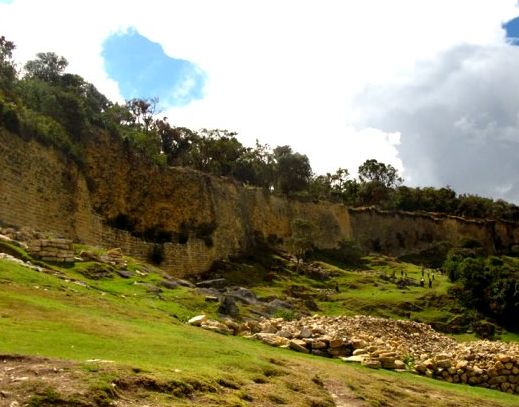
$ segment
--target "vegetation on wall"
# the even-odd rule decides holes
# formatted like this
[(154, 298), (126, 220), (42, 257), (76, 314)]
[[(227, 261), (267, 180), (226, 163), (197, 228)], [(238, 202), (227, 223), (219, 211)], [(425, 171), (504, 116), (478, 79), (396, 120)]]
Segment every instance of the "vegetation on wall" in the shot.
[(307, 156), (294, 151), (288, 145), (273, 147), (257, 142), (254, 147), (246, 147), (237, 138), (237, 133), (219, 129), (204, 129), (197, 131), (172, 125), (166, 117), (159, 118), (158, 99), (132, 99), (123, 104), (111, 102), (92, 85), (79, 76), (65, 72), (68, 64), (66, 59), (51, 52), (39, 53), (19, 71), (12, 57), (15, 44), (0, 36), (0, 126), (25, 138), (34, 138), (47, 145), (53, 146), (81, 165), (85, 140), (102, 129), (109, 132), (126, 143), (136, 153), (150, 161), (150, 165), (187, 167), (218, 176), (230, 177), (245, 184), (263, 188), (271, 193), (284, 195), (296, 199), (314, 201), (325, 200), (343, 203), (350, 206), (375, 206), (390, 210), (437, 212), (466, 217), (500, 219), (519, 222), (519, 206), (500, 200), (494, 200), (473, 195), (459, 195), (449, 187), (439, 188), (414, 188), (402, 185), (403, 180), (393, 166), (371, 159), (364, 162), (358, 169), (358, 178), (351, 177), (347, 169), (340, 168), (333, 174), (318, 175), (313, 172)]

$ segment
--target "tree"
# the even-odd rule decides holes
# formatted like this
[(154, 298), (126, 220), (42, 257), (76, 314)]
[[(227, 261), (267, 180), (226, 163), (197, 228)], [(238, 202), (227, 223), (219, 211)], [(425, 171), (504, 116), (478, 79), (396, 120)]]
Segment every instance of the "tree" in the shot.
[(367, 205), (378, 205), (388, 201), (393, 187), (399, 185), (403, 180), (399, 176), (397, 170), (389, 164), (380, 163), (374, 159), (368, 159), (358, 169), (359, 178), (361, 182), (361, 187), (359, 191), (359, 195), (360, 203)]
[(45, 53), (38, 53), (35, 59), (27, 62), (24, 67), (27, 78), (37, 78), (46, 82), (53, 83), (57, 83), (64, 70), (68, 65), (68, 61), (63, 57), (51, 52), (47, 52)]
[(399, 185), (403, 180), (398, 174), (398, 172), (392, 165), (379, 162), (374, 159), (368, 159), (358, 168), (358, 172), (360, 181), (365, 183), (372, 182), (380, 183), (387, 188), (390, 188)]
[(153, 123), (153, 119), (154, 115), (158, 113), (158, 98), (143, 99), (137, 98), (126, 101), (126, 106), (128, 110), (131, 114), (131, 120), (130, 124), (137, 127), (142, 130), (146, 133), (150, 130)]
[(296, 272), (299, 272), (300, 264), (309, 250), (313, 248), (315, 226), (306, 220), (300, 218), (296, 218), (291, 223), (292, 234), (288, 241), (291, 252), (295, 256), (297, 261)]
[(273, 155), (276, 165), (276, 183), (275, 188), (280, 191), (286, 194), (303, 190), (307, 188), (312, 175), (312, 170), (307, 156), (293, 152), (290, 146), (278, 146), (273, 150)]
[(15, 48), (14, 42), (8, 41), (4, 36), (0, 36), (0, 88), (5, 89), (11, 88), (13, 82), (16, 77), (16, 71), (14, 63), (12, 54)]

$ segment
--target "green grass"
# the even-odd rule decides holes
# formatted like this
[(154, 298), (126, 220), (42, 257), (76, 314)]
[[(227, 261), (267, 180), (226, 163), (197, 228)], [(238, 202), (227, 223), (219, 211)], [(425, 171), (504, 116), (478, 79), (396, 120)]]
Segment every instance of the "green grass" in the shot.
[[(405, 395), (399, 397), (409, 405), (444, 405), (443, 400), (451, 400), (454, 405), (499, 405), (506, 406), (518, 401), (516, 397), (488, 390), (448, 384), (410, 375), (399, 375), (388, 372), (376, 372), (360, 367), (352, 367), (339, 362), (269, 347), (261, 343), (240, 337), (223, 336), (184, 324), (187, 319), (203, 312), (215, 317), (217, 304), (204, 302), (204, 297), (185, 287), (157, 289), (164, 278), (159, 270), (133, 262), (129, 268), (147, 270), (147, 274), (124, 279), (115, 273), (107, 278), (95, 280), (86, 277), (81, 271), (90, 264), (84, 263), (63, 267), (53, 266), (53, 272), (59, 272), (61, 276), (34, 271), (0, 259), (0, 353), (34, 355), (74, 361), (83, 364), (90, 359), (111, 360), (116, 368), (113, 372), (85, 364), (85, 372), (95, 376), (98, 390), (107, 386), (114, 377), (131, 375), (128, 370), (143, 372), (171, 388), (173, 379), (179, 389), (196, 382), (196, 388), (204, 388), (187, 400), (171, 394), (153, 392), (146, 395), (160, 405), (247, 405), (249, 399), (260, 405), (283, 403), (294, 405), (332, 405), (329, 390), (313, 382), (317, 373), (328, 380), (331, 386), (342, 386), (373, 405), (392, 405), (394, 395), (387, 392), (388, 386)], [(317, 292), (330, 289), (336, 280), (343, 286), (354, 284), (358, 287), (331, 294), (332, 300), (318, 302), (323, 313), (349, 313), (363, 307), (382, 309), (385, 302), (393, 304), (420, 299), (428, 289), (413, 287), (404, 295), (394, 288), (394, 283), (381, 279), (379, 274), (391, 272), (380, 258), (365, 270), (330, 269), (332, 280), (321, 282), (282, 269), (272, 285), (263, 281), (268, 268), (258, 270), (254, 264), (244, 264), (255, 290), (262, 295), (281, 295), (292, 285), (301, 285)], [(442, 313), (429, 310), (427, 318), (440, 318)], [(420, 271), (412, 265), (403, 265), (415, 276)], [(430, 401), (423, 394), (438, 394), (439, 399)], [(442, 291), (443, 281), (436, 289)], [(278, 399), (270, 398), (273, 393)]]

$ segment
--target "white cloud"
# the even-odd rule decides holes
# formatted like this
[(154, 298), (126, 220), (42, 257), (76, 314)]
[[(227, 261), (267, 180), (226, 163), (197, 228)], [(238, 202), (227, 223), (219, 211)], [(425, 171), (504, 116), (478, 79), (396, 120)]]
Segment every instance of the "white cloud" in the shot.
[(386, 131), (401, 131), (399, 153), (414, 184), (444, 186), (448, 184), (460, 192), (477, 193), (519, 202), (519, 92), (519, 47), (462, 45), (450, 50), (428, 64), (419, 66), (414, 81), (403, 85), (368, 90), (359, 99), (359, 104), (367, 107), (365, 120)]
[[(117, 85), (107, 78), (100, 55), (102, 41), (111, 33), (132, 25), (148, 39), (160, 43), (170, 56), (189, 60), (199, 65), (208, 75), (204, 99), (168, 112), (172, 123), (194, 127), (220, 127), (239, 131), (250, 145), (257, 138), (272, 145), (287, 144), (310, 156), (313, 166), (318, 172), (331, 171), (340, 166), (354, 170), (365, 159), (375, 157), (405, 169), (407, 176), (417, 181), (421, 179), (400, 151), (406, 137), (400, 128), (392, 128), (390, 133), (402, 133), (402, 145), (398, 145), (398, 136), (386, 134), (364, 119), (375, 110), (392, 110), (394, 106), (356, 106), (356, 96), (368, 86), (372, 88), (392, 86), (420, 81), (421, 69), (416, 65), (417, 61), (435, 60), (439, 53), (463, 44), (471, 44), (485, 48), (505, 43), (501, 23), (519, 15), (515, 0), (365, 0), (361, 1), (303, 0), (244, 0), (122, 1), (15, 0), (12, 5), (0, 7), (0, 25), (6, 36), (15, 41), (19, 48), (18, 58), (25, 60), (38, 51), (54, 50), (70, 59), (70, 70), (81, 74), (113, 98), (118, 96)], [(428, 172), (426, 164), (420, 168)]]

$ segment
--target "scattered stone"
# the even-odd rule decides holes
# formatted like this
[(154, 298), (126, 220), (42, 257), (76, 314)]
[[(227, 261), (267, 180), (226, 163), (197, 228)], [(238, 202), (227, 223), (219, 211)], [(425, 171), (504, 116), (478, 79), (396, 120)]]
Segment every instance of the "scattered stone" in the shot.
[(203, 288), (221, 288), (225, 286), (226, 282), (227, 281), (223, 278), (220, 278), (216, 279), (206, 280), (196, 283), (196, 287)]
[(361, 363), (366, 357), (366, 355), (354, 355), (356, 356), (342, 357), (341, 356), (341, 360), (342, 360), (345, 362)]
[(254, 335), (254, 337), (269, 345), (277, 347), (286, 346), (290, 345), (289, 344), (289, 340), (286, 338), (277, 335), (272, 333), (258, 333)]
[(228, 335), (232, 335), (234, 332), (230, 329), (224, 324), (218, 321), (212, 320), (207, 320), (202, 322), (200, 326), (204, 329), (209, 330), (214, 332)]
[(290, 340), (289, 345), (290, 348), (296, 351), (304, 353), (310, 353), (310, 351), (307, 347), (306, 349), (306, 345), (305, 341), (297, 339), (292, 339), (294, 340)]
[(199, 315), (190, 319), (188, 322), (189, 325), (197, 326), (201, 326), (202, 323), (207, 320), (207, 316), (205, 315)]
[(361, 364), (364, 366), (375, 369), (381, 368), (381, 362), (378, 360), (376, 359), (366, 358), (362, 360)]
[(181, 286), (189, 288), (194, 288), (197, 286), (191, 282), (186, 280), (180, 279), (176, 280), (176, 282)]
[[(134, 273), (128, 270), (117, 270), (117, 274), (123, 278), (127, 278), (126, 279), (130, 278), (134, 276)], [(160, 284), (163, 285), (165, 284)]]
[(229, 287), (226, 291), (226, 295), (233, 297), (237, 300), (249, 305), (257, 304), (257, 298), (255, 293), (248, 289), (243, 287)]
[(204, 297), (204, 301), (207, 302), (218, 302), (219, 300), (218, 296), (208, 295)]
[(219, 313), (233, 317), (237, 317), (239, 314), (239, 310), (234, 298), (229, 296), (224, 296), (221, 301), (221, 303), (218, 309)]

